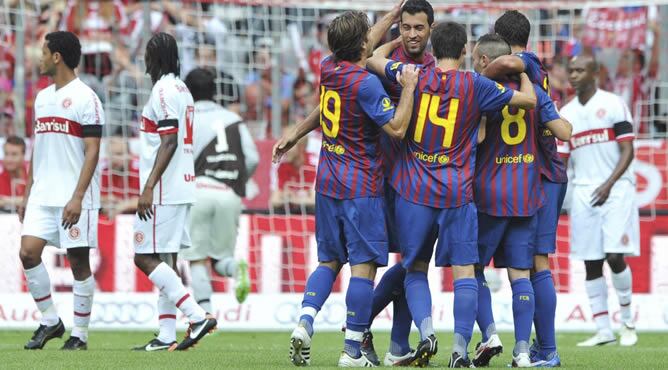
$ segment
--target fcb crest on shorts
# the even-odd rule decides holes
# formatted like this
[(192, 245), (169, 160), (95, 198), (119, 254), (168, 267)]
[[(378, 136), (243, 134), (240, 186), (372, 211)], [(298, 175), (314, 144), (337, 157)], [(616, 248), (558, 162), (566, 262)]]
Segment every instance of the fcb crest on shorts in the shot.
[(81, 230), (76, 226), (72, 226), (69, 230), (68, 235), (71, 240), (77, 240), (80, 238), (81, 234)]

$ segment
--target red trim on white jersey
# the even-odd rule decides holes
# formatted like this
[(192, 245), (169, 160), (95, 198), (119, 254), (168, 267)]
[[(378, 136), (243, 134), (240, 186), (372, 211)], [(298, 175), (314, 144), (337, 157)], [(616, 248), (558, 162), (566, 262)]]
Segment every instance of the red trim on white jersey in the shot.
[(83, 135), (82, 125), (78, 122), (60, 117), (50, 116), (37, 118), (36, 120), (34, 130), (35, 134), (53, 133), (66, 134), (81, 138)]
[(147, 118), (143, 116), (141, 118), (141, 122), (140, 131), (148, 133), (158, 133), (158, 126), (156, 122)]
[(569, 141), (570, 149), (574, 150), (586, 145), (602, 143), (610, 141), (616, 141), (620, 142), (633, 140), (635, 137), (634, 133), (629, 133), (618, 136), (616, 136), (613, 128), (601, 128), (599, 129), (594, 129), (581, 132), (573, 135)]

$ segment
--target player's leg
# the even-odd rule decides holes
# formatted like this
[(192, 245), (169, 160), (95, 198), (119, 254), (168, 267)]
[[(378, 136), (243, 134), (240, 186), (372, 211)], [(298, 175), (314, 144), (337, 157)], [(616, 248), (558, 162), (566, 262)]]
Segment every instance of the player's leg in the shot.
[(316, 193), (316, 235), (319, 265), (311, 274), (307, 280), (302, 302), (298, 324), (291, 334), (290, 345), (290, 358), (292, 363), (297, 366), (305, 366), (310, 364), (310, 355), (311, 339), (314, 333), (313, 324), (317, 314), (322, 308), (330, 294), (333, 285), (343, 263), (347, 262), (347, 256), (345, 252), (345, 247), (340, 238), (342, 230), (338, 218), (337, 204), (338, 200)]
[(476, 319), (477, 323), (482, 335), (481, 342), (476, 344), (475, 351), (472, 362), (477, 367), (483, 367), (488, 366), (490, 361), (493, 357), (498, 355), (504, 350), (500, 339), (496, 331), (492, 308), (491, 294), (484, 273), (484, 269), (490, 262), (502, 240), (508, 222), (508, 218), (495, 217), (482, 212), (478, 212), (478, 252), (480, 259), (480, 264), (476, 266), (475, 274), (478, 285), (478, 309)]
[(369, 197), (341, 201), (341, 217), (348, 256), (351, 267), (351, 276), (346, 295), (346, 308), (347, 314), (344, 344), (344, 351), (339, 360), (339, 366), (367, 367), (380, 365), (375, 351), (371, 348), (361, 348), (365, 330), (369, 327), (373, 302), (373, 289), (377, 266), (386, 266), (388, 261), (388, 248), (385, 217), (385, 206), (384, 199), (379, 197)]
[(216, 198), (213, 202), (213, 227), (210, 234), (211, 242), (211, 246), (209, 254), (212, 258), (212, 264), (217, 273), (223, 276), (234, 278), (235, 295), (239, 303), (243, 303), (248, 295), (251, 284), (247, 261), (243, 259), (237, 261), (234, 254), (238, 230), (239, 220), (243, 206), (241, 198), (232, 191), (226, 191), (210, 190), (216, 193)]
[(612, 281), (620, 306), (621, 320), (623, 324), (620, 331), (620, 345), (629, 346), (637, 344), (637, 337), (633, 320), (631, 307), (632, 289), (632, 272), (625, 260), (625, 256), (639, 255), (639, 228), (638, 209), (633, 197), (627, 196), (636, 189), (630, 182), (622, 180), (615, 184), (607, 201), (602, 207), (602, 212), (604, 216), (603, 227), (603, 245), (606, 256), (606, 261), (612, 271)]
[[(145, 345), (134, 347), (133, 350), (138, 351), (145, 351), (150, 352), (167, 350), (177, 345), (176, 336), (176, 321), (177, 309), (175, 304), (169, 300), (165, 292), (160, 292), (157, 303), (159, 330), (158, 334)], [(165, 253), (160, 255), (160, 259), (176, 271), (178, 271), (176, 267), (176, 253)]]
[(557, 298), (556, 291), (549, 263), (549, 255), (556, 252), (556, 233), (559, 216), (567, 188), (566, 184), (554, 183), (543, 179), (543, 188), (546, 195), (546, 202), (538, 211), (537, 216), (536, 249), (534, 259), (534, 267), (532, 271), (531, 280), (535, 296), (535, 304), (534, 325), (537, 339), (533, 344), (530, 350), (532, 362), (545, 361), (543, 366), (557, 366), (561, 364), (557, 351), (555, 329), (555, 321)]
[(188, 292), (174, 269), (160, 259), (160, 253), (176, 253), (181, 249), (183, 234), (187, 232), (187, 226), (189, 222), (189, 206), (183, 205), (173, 206), (154, 206), (152, 219), (144, 222), (137, 217), (135, 221), (135, 264), (153, 283), (190, 321), (190, 329), (184, 339), (176, 349), (181, 350), (186, 349), (193, 345), (208, 333), (214, 329), (217, 323), (215, 319), (207, 314), (204, 310)]
[(585, 287), (588, 295), (592, 313), (597, 329), (597, 334), (591, 338), (583, 342), (578, 343), (578, 346), (592, 346), (608, 344), (616, 341), (613, 333), (611, 327), (608, 308), (608, 289), (606, 280), (603, 274), (603, 269), (604, 259), (599, 259), (585, 261), (586, 276)]
[(58, 221), (56, 212), (50, 207), (41, 207), (28, 204), (24, 220), (19, 254), (23, 267), (28, 289), (41, 314), (40, 325), (24, 348), (29, 349), (41, 349), (49, 339), (62, 337), (65, 331), (65, 327), (60, 319), (52, 298), (50, 277), (41, 259), (43, 250), (49, 240), (58, 245)]
[(433, 328), (432, 315), (432, 301), (427, 276), (428, 268), (436, 239), (438, 235), (437, 223), (438, 210), (413, 203), (398, 195), (395, 202), (398, 238), (402, 256), (402, 264), (407, 271), (404, 283), (405, 296), (413, 321), (420, 332), (420, 341), (414, 357), (411, 361), (411, 365), (426, 366), (431, 358), (437, 351), (437, 342)]
[(454, 298), (453, 309), (455, 326), (452, 350), (449, 362), (450, 367), (469, 367), (470, 361), (467, 354), (468, 345), (471, 339), (478, 308), (478, 283), (476, 279), (474, 266), (480, 262), (478, 250), (478, 220), (477, 211), (473, 202), (459, 207), (442, 210), (438, 219), (439, 231), (436, 255), (436, 266), (452, 266), (454, 282)]

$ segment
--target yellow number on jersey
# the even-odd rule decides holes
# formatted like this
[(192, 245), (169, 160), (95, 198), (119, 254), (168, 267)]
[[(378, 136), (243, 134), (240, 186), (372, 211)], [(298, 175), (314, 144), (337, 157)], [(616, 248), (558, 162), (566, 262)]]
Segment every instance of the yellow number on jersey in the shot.
[[(330, 90), (326, 90), (324, 86), (321, 86), (320, 103), (320, 122), (324, 134), (331, 138), (336, 138), (338, 134), (340, 126), (341, 106), (341, 98), (337, 91)], [(334, 104), (333, 111), (329, 109), (330, 98), (334, 100)], [(331, 123), (331, 127), (329, 127), (323, 118), (323, 115), (325, 119)]]
[(414, 136), (414, 141), (418, 143), (422, 142), (424, 129), (428, 114), (429, 121), (434, 125), (442, 127), (444, 130), (442, 142), (442, 146), (446, 148), (451, 147), (454, 134), (454, 128), (457, 116), (459, 104), (459, 99), (454, 98), (450, 100), (447, 119), (437, 116), (441, 101), (440, 95), (422, 94)]
[[(526, 122), (524, 118), (525, 110), (519, 108), (517, 114), (510, 114), (509, 111), (508, 106), (505, 106), (502, 111), (503, 121), (501, 125), (501, 135), (504, 142), (508, 145), (515, 145), (519, 144), (523, 142), (526, 136), (527, 127), (526, 126)], [(510, 128), (511, 124), (517, 124), (517, 133), (515, 136), (511, 136), (510, 132)]]

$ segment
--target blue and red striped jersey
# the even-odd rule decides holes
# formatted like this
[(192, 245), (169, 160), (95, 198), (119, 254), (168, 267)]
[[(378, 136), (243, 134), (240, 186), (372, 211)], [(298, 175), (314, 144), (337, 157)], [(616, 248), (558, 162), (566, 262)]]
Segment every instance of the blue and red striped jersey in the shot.
[[(512, 91), (476, 73), (453, 70), (443, 71), (435, 69), (421, 69), (416, 94), (415, 106), (402, 150), (392, 173), (392, 186), (408, 201), (436, 208), (454, 208), (473, 201), (473, 172), (475, 168), (475, 156), (480, 118), (482, 113), (499, 110), (509, 102), (513, 95)], [(401, 62), (390, 61), (386, 66), (385, 73), (388, 78), (396, 80), (396, 72), (404, 67)]]
[(338, 199), (349, 199), (361, 197), (383, 196), (383, 189), (382, 157), (379, 146), (380, 128), (394, 117), (395, 107), (386, 93), (379, 78), (356, 64), (336, 60), (332, 57), (328, 57), (321, 62), (320, 108), (320, 120), (323, 136), (316, 181), (316, 192)]
[[(541, 167), (541, 172), (549, 181), (559, 183), (566, 183), (567, 179), (566, 166), (557, 151), (556, 139), (550, 130), (544, 127), (538, 132), (539, 144), (539, 151), (538, 160)], [(525, 68), (525, 72), (533, 83), (539, 85), (549, 96), (550, 92), (548, 73), (538, 58), (534, 53), (525, 51), (515, 54), (524, 61)]]
[[(383, 164), (385, 176), (389, 178), (396, 159), (401, 149), (401, 140), (394, 139), (384, 132), (381, 135), (381, 148), (383, 152)], [(405, 51), (403, 44), (399, 47), (395, 48), (393, 52), (390, 54), (389, 59), (399, 61), (408, 64), (420, 65), (421, 68), (435, 68), (436, 63), (435, 59), (431, 53), (425, 52), (422, 61), (415, 60)], [(389, 80), (381, 76), (381, 80), (385, 88), (394, 104), (398, 104), (401, 94), (401, 86), (397, 83)]]
[[(495, 216), (507, 217), (512, 216), (531, 216), (544, 204), (540, 167), (538, 162), (539, 148), (538, 134), (546, 123), (560, 118), (548, 94), (539, 86), (534, 84), (537, 98), (537, 108), (530, 110), (520, 109), (506, 106), (501, 111), (487, 114), (486, 133), (485, 141), (479, 146), (477, 155), (474, 193), (477, 207), (479, 211)], [(519, 89), (519, 83), (507, 81), (503, 83), (506, 88)]]

